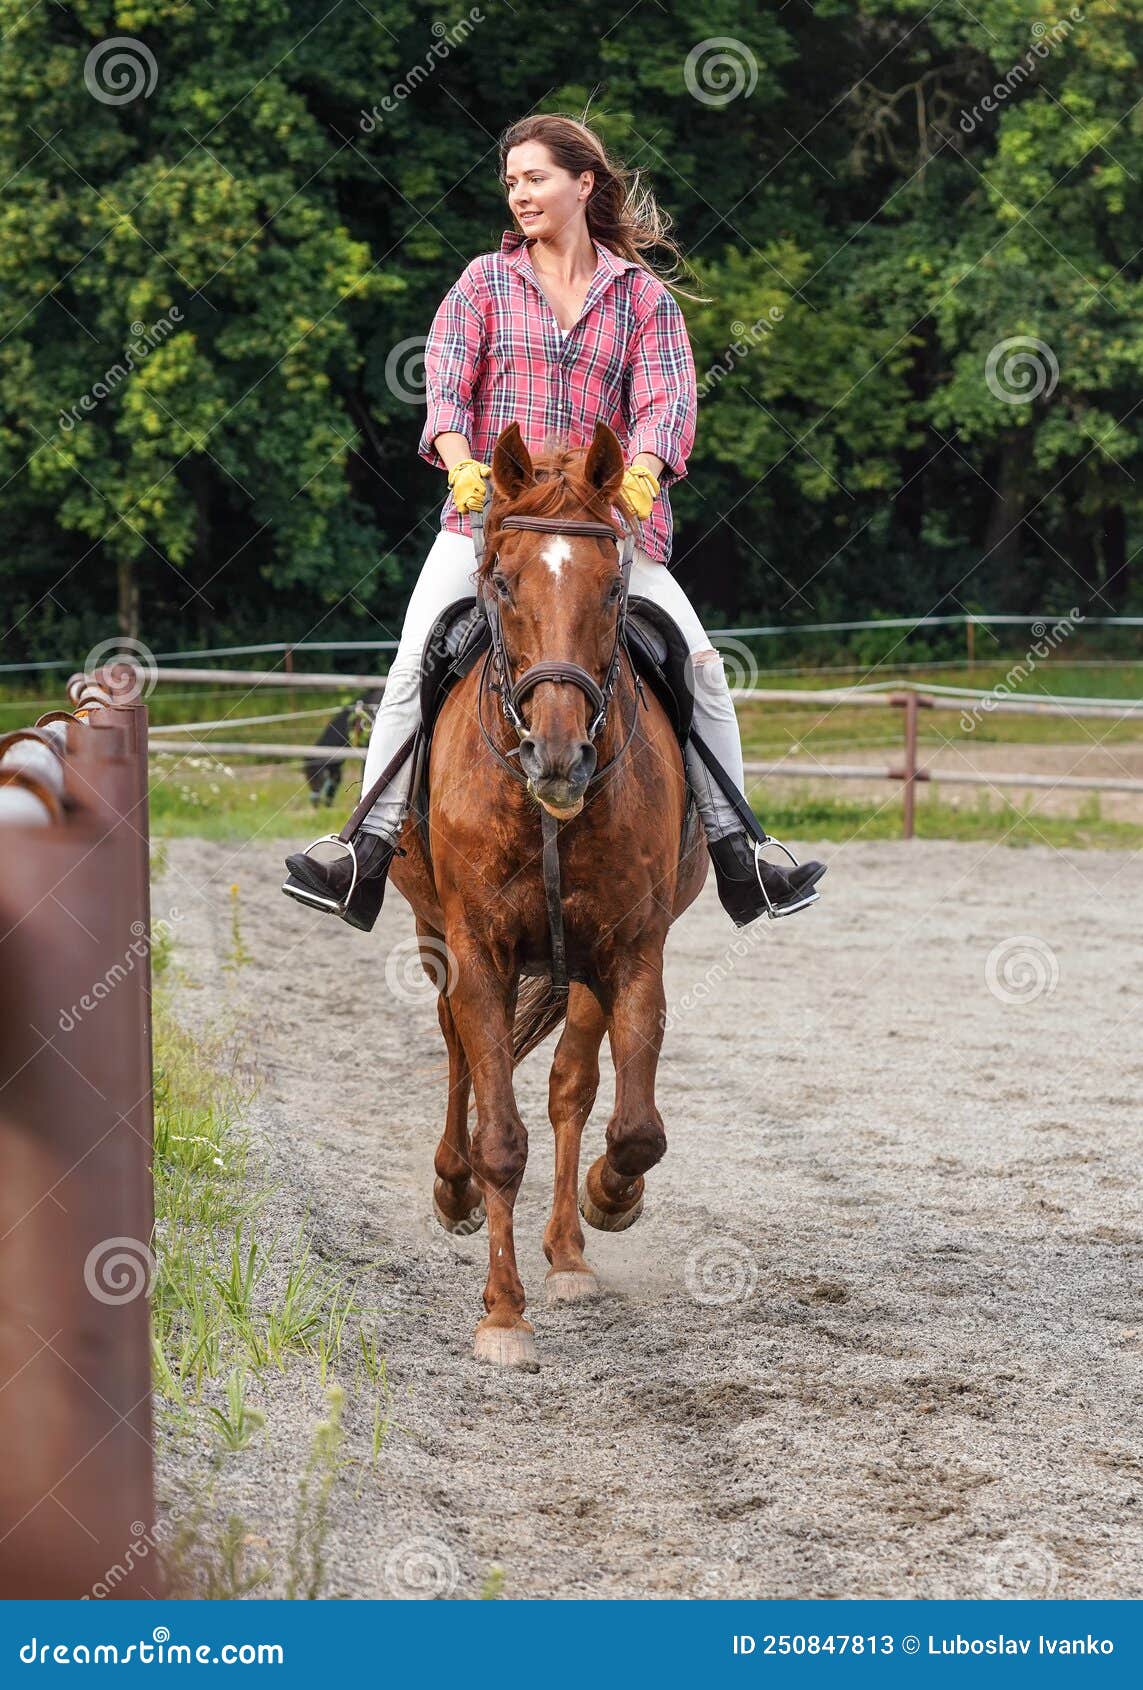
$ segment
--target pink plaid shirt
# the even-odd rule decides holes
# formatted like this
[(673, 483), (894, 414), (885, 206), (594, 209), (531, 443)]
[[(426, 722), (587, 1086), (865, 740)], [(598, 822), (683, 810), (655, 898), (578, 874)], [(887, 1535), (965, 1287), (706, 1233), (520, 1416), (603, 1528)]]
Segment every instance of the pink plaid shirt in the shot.
[[(597, 420), (605, 421), (618, 435), (628, 463), (640, 452), (652, 452), (664, 461), (660, 494), (640, 530), (640, 542), (652, 559), (670, 560), (673, 528), (667, 486), (684, 476), (696, 426), (696, 378), (685, 320), (673, 295), (657, 277), (596, 241), (597, 265), (576, 325), (561, 339), (554, 313), (536, 278), (524, 234), (505, 231), (499, 252), (481, 255), (469, 264), (438, 308), (426, 346), (427, 417), (417, 451), (429, 464), (445, 467), (432, 441), (446, 431), (465, 435), (476, 460), (489, 463), (497, 435), (515, 419), (531, 452), (557, 440), (572, 446), (589, 443)], [(469, 517), (457, 511), (450, 492), (442, 511), (441, 528), (470, 533)]]

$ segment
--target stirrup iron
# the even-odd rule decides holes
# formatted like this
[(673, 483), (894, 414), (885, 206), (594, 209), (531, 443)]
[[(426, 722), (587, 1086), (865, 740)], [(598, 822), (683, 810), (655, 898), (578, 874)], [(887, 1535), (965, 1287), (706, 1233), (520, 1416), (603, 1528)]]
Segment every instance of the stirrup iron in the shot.
[(763, 882), (760, 870), (761, 851), (772, 844), (784, 852), (793, 867), (801, 866), (793, 852), (781, 841), (764, 831), (764, 839), (753, 841), (755, 871), (766, 907), (767, 919), (780, 919), (798, 912), (813, 903), (820, 900), (820, 895), (814, 886), (807, 895), (786, 906), (775, 906)]
[(281, 890), (299, 902), (340, 916), (344, 914), (352, 899), (357, 883), (359, 870), (356, 854), (351, 843), (344, 840), (337, 834), (327, 834), (316, 839), (303, 850), (303, 855), (307, 856), (320, 844), (331, 844), (348, 853), (352, 866), (351, 878), (348, 889), (343, 898), (339, 900), (313, 891), (309, 888), (299, 885), (291, 885), (289, 877), (282, 885)]

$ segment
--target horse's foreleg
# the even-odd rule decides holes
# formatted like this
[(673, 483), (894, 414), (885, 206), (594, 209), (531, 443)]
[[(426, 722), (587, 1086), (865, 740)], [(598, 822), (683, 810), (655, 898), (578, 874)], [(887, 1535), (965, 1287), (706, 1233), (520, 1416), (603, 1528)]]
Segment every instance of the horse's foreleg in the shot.
[(449, 1087), (445, 1127), (433, 1160), (437, 1177), (434, 1188), (434, 1211), (441, 1225), (449, 1232), (467, 1235), (478, 1231), (484, 1220), (483, 1198), (473, 1175), (468, 1119), (471, 1076), (462, 1041), (455, 1025), (447, 996), (442, 992), (438, 999), (438, 1017), (449, 1055)]
[(633, 959), (612, 983), (608, 996), (610, 1007), (610, 1041), (616, 1076), (615, 1107), (606, 1132), (607, 1150), (588, 1170), (581, 1196), (581, 1212), (589, 1223), (603, 1230), (621, 1230), (635, 1221), (642, 1210), (644, 1174), (661, 1159), (666, 1149), (665, 1128), (655, 1102), (655, 1081), (666, 1013), (661, 949), (656, 954)]
[(532, 1326), (524, 1317), (525, 1295), (516, 1265), (513, 1230), (513, 1210), (527, 1158), (527, 1131), (516, 1104), (512, 1083), (512, 1032), (513, 986), (495, 973), (487, 954), (476, 941), (466, 936), (453, 946), (458, 973), (449, 995), (449, 1006), (468, 1061), (477, 1108), (477, 1124), (471, 1138), (470, 1161), (483, 1195), (489, 1230), (489, 1271), (483, 1297), (486, 1314), (476, 1330), (475, 1354), (479, 1360), (535, 1368)]
[(549, 1299), (564, 1301), (593, 1296), (599, 1286), (583, 1255), (584, 1238), (577, 1203), (578, 1175), (581, 1135), (595, 1101), (599, 1078), (599, 1050), (607, 1023), (601, 1005), (586, 985), (571, 983), (567, 1019), (554, 1056), (549, 1085), (549, 1112), (555, 1135), (556, 1154), (553, 1206), (542, 1244), (551, 1267), (546, 1279)]

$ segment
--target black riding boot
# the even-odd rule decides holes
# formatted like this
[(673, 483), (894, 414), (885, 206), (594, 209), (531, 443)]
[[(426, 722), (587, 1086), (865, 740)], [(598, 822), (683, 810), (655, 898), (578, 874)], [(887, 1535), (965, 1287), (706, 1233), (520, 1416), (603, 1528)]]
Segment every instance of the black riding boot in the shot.
[(743, 830), (708, 843), (721, 903), (737, 926), (743, 926), (764, 914), (773, 919), (790, 915), (817, 901), (821, 895), (814, 889), (827, 867), (815, 861), (785, 869), (766, 862), (758, 853), (761, 847)]
[(382, 906), (387, 875), (393, 857), (400, 849), (385, 837), (359, 831), (338, 857), (329, 862), (320, 861), (303, 852), (291, 854), (285, 861), (289, 874), (282, 886), (283, 892), (308, 906), (335, 914), (352, 926), (364, 931), (372, 930)]

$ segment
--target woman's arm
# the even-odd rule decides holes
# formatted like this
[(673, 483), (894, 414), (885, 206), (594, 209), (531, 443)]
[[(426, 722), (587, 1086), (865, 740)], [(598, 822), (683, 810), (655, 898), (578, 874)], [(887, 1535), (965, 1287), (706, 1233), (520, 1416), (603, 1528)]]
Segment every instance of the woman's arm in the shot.
[[(472, 399), (484, 353), (484, 319), (469, 267), (452, 287), (436, 312), (425, 347), (425, 372), (427, 415), (418, 447), (419, 455), (434, 466), (450, 470), (459, 459), (470, 456), (469, 443), (473, 426)], [(448, 457), (439, 447), (442, 440), (448, 448)]]
[(637, 467), (641, 466), (650, 469), (657, 479), (661, 477), (664, 466), (664, 460), (653, 453), (640, 451), (631, 461), (630, 467)]
[(456, 464), (472, 456), (467, 436), (457, 432), (446, 432), (437, 436), (432, 443), (446, 470), (451, 471)]
[(686, 475), (686, 461), (694, 441), (697, 414), (696, 377), (686, 324), (676, 300), (665, 288), (661, 288), (655, 301), (632, 336), (627, 351), (623, 408), (632, 463), (645, 462), (665, 487)]

